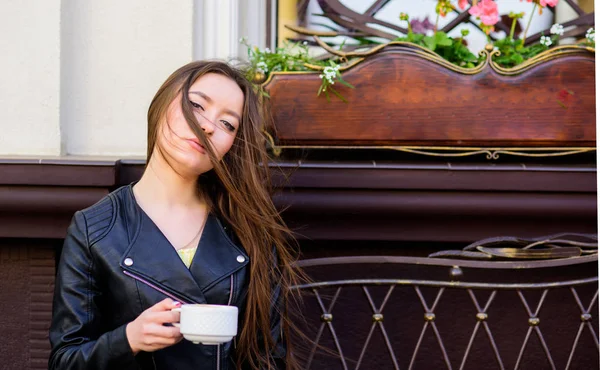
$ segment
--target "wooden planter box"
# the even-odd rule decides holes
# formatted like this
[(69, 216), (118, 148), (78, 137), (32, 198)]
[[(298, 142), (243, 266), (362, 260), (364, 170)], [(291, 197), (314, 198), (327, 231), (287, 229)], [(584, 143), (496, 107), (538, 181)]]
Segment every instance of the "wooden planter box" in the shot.
[(273, 73), (263, 86), (269, 94), (274, 123), (273, 138), (277, 148), (304, 147), (346, 148), (351, 147), (435, 148), (449, 150), (519, 148), (535, 150), (556, 148), (563, 151), (591, 150), (595, 145), (595, 67), (593, 50), (574, 46), (559, 47), (548, 51), (514, 69), (502, 69), (491, 60), (491, 52), (485, 51), (487, 60), (475, 69), (465, 69), (452, 65), (436, 55), (417, 48), (393, 43), (343, 69), (343, 78), (356, 87), (351, 89), (337, 83), (334, 87), (349, 101), (345, 103), (333, 96), (329, 103), (325, 97), (315, 95), (321, 82), (318, 73)]

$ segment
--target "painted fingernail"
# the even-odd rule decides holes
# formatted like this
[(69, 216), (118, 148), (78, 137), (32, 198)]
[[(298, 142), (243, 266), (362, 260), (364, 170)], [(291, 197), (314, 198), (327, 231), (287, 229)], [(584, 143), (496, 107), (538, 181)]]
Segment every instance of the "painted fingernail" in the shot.
[(174, 304), (173, 305), (177, 306), (181, 306), (181, 303), (177, 301), (176, 301), (172, 303)]

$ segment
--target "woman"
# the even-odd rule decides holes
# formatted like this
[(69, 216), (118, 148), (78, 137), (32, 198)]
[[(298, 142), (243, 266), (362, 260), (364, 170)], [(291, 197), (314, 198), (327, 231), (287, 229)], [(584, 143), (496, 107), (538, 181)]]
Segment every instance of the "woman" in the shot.
[[(262, 118), (258, 97), (241, 72), (222, 62), (193, 62), (174, 72), (155, 95), (148, 112), (148, 159), (145, 171), (139, 182), (116, 190), (91, 207), (76, 213), (65, 240), (57, 275), (50, 338), (52, 348), (49, 369), (279, 369), (293, 367), (285, 341), (288, 320), (284, 310), (288, 288), (296, 280), (296, 272), (289, 267), (292, 259), (287, 244), (290, 234), (272, 203), (269, 193), (268, 161), (261, 132)], [(240, 310), (238, 336), (232, 342), (217, 346), (196, 345), (183, 339), (178, 329), (171, 324), (179, 321), (179, 314), (171, 310), (183, 303), (206, 303), (238, 306)]]

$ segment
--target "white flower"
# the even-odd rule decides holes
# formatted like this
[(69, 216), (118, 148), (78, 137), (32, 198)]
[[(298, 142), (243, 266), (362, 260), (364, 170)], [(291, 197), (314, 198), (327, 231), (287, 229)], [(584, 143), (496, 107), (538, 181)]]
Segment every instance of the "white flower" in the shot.
[(329, 84), (331, 85), (335, 84), (334, 79), (337, 75), (337, 71), (339, 70), (339, 66), (334, 66), (336, 67), (325, 67), (322, 74), (318, 76), (322, 79), (326, 79)]
[(588, 41), (589, 42), (595, 42), (595, 32), (594, 28), (591, 28), (587, 30), (586, 34), (586, 38)]
[(243, 44), (247, 42), (247, 38), (246, 37), (242, 37), (239, 39), (239, 43)]
[(319, 78), (324, 79), (330, 84), (333, 85), (334, 83), (334, 81), (333, 81), (331, 76), (326, 74), (321, 74), (320, 73)]
[(302, 44), (306, 46), (308, 43), (307, 41), (303, 41), (303, 43)]
[(564, 27), (560, 24), (557, 23), (553, 25), (550, 30), (550, 33), (553, 34), (561, 36), (564, 34)]
[(545, 36), (541, 36), (540, 42), (541, 44), (546, 46), (550, 46), (552, 45), (552, 41), (550, 37)]
[(267, 53), (271, 53), (270, 47), (269, 49), (268, 47), (264, 49), (264, 52)]
[(268, 70), (267, 64), (265, 62), (261, 61), (262, 62), (257, 63), (256, 68), (257, 66), (257, 70), (263, 73), (266, 73)]

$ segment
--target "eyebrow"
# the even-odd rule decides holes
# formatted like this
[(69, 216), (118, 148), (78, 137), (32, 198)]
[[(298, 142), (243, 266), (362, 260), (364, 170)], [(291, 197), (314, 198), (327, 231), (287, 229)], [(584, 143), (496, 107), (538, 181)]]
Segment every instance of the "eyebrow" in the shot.
[[(213, 100), (207, 95), (200, 91), (189, 91), (190, 94), (193, 94), (198, 95), (205, 99), (207, 102), (212, 103), (213, 103)], [(234, 117), (240, 122), (241, 122), (241, 117), (235, 112), (229, 109), (225, 109), (224, 112)]]

